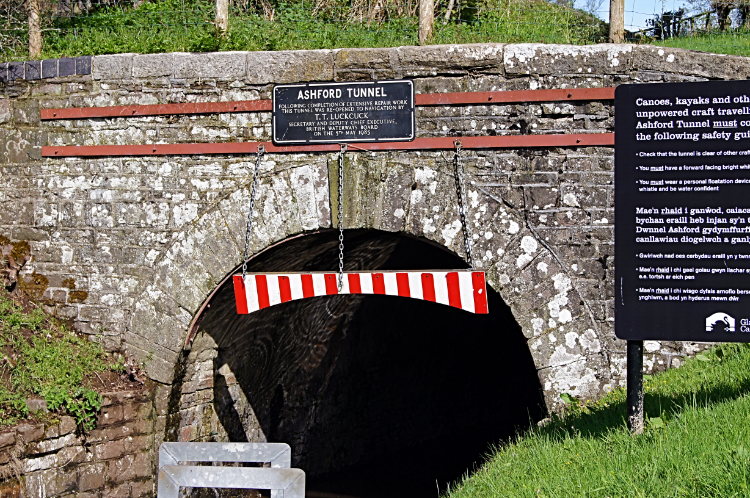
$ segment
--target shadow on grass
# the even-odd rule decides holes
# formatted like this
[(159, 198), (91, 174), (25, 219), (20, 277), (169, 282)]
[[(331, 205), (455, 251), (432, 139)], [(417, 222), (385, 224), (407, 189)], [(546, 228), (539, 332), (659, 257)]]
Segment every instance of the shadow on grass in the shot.
[[(739, 369), (725, 382), (712, 381), (709, 387), (705, 377), (712, 365), (719, 365), (715, 357), (713, 362), (688, 373), (696, 377), (694, 389), (681, 394), (671, 394), (646, 391), (644, 397), (645, 418), (660, 417), (666, 421), (677, 416), (687, 408), (697, 406), (706, 407), (738, 398), (750, 392), (750, 374), (745, 366), (750, 360), (750, 344), (740, 345), (723, 346), (724, 351), (730, 351), (725, 359), (730, 363), (718, 367), (728, 371), (734, 363)], [(539, 430), (539, 435), (561, 439), (574, 436), (594, 438), (604, 436), (613, 431), (626, 426), (626, 406), (624, 389), (609, 396), (617, 399), (605, 402), (603, 406), (589, 405), (583, 409), (576, 408), (562, 416), (553, 415), (553, 421)], [(645, 384), (650, 386), (655, 384), (656, 380)], [(654, 379), (661, 379), (659, 375)]]

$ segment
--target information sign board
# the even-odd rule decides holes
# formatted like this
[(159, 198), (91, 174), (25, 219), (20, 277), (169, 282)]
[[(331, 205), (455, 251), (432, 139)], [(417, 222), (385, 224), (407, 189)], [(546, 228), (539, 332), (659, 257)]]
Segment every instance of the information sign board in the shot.
[(619, 338), (633, 340), (645, 339), (722, 342), (750, 342), (750, 81), (712, 82), (623, 85), (617, 87), (615, 95), (615, 333)]
[(413, 82), (406, 80), (290, 85), (277, 85), (273, 92), (273, 141), (279, 144), (304, 143), (328, 143), (398, 141), (409, 141), (415, 138)]

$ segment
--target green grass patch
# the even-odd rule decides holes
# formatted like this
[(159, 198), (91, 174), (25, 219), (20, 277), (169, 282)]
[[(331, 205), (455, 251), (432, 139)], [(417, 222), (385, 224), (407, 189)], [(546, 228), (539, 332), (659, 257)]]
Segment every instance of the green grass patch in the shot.
[(650, 41), (651, 44), (664, 47), (679, 48), (721, 54), (750, 56), (750, 31), (743, 29), (729, 30), (723, 33), (717, 30), (709, 32), (698, 33), (664, 40), (654, 40)]
[(633, 437), (627, 430), (625, 420), (625, 391), (619, 388), (597, 402), (582, 404), (572, 403), (564, 416), (554, 418), (547, 426), (533, 429), (514, 442), (498, 448), (481, 469), (448, 492), (449, 498), (480, 497), (744, 497), (750, 496), (750, 345), (725, 344), (685, 362), (684, 366), (645, 379), (646, 430), (644, 434)]
[(123, 367), (120, 359), (104, 351), (99, 344), (80, 337), (65, 326), (37, 308), (24, 310), (4, 293), (0, 297), (0, 426), (13, 424), (30, 415), (26, 400), (30, 397), (41, 397), (45, 399), (50, 410), (70, 414), (85, 428), (91, 428), (95, 425), (96, 415), (101, 406), (101, 396), (87, 385), (88, 377), (108, 370), (121, 371)]
[[(239, 50), (273, 50), (322, 49), (416, 45), (418, 41), (418, 18), (405, 12), (374, 21), (362, 20), (353, 2), (330, 3), (332, 7), (316, 11), (312, 2), (293, 1), (278, 4), (271, 22), (260, 13), (236, 10), (231, 14), (229, 33), (222, 38), (214, 29), (214, 2), (200, 0), (165, 0), (143, 3), (136, 8), (103, 8), (88, 14), (66, 19), (58, 19), (45, 31), (42, 58), (132, 52), (145, 54), (176, 51), (197, 52)], [(604, 41), (607, 35), (607, 24), (579, 10), (558, 6), (543, 0), (469, 0), (461, 13), (461, 21), (443, 22), (443, 13), (437, 11), (433, 44), (487, 42), (533, 42), (583, 44)], [(29, 56), (27, 46), (0, 48), (7, 60), (26, 60)]]

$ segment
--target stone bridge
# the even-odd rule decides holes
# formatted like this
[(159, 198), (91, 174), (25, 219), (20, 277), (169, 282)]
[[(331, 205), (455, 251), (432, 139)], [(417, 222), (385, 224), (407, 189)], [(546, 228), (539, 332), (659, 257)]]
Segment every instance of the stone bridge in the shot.
[[(42, 145), (147, 144), (270, 140), (270, 112), (40, 121), (40, 109), (53, 108), (268, 99), (275, 83), (409, 78), (419, 93), (607, 87), (623, 83), (748, 78), (748, 59), (648, 46), (618, 45), (576, 46), (479, 44), (475, 45), (202, 54), (111, 55), (77, 59), (78, 75), (62, 72), (71, 59), (44, 61), (40, 71), (32, 64), (0, 68), (0, 230), (8, 279), (19, 269), (18, 284), (47, 308), (113, 350), (124, 350), (142, 361), (160, 393), (159, 424), (168, 439), (271, 439), (284, 418), (298, 416), (287, 410), (294, 389), (269, 384), (258, 398), (243, 390), (238, 367), (257, 371), (302, 368), (311, 373), (332, 354), (333, 336), (360, 301), (332, 301), (328, 304), (294, 308), (308, 325), (280, 313), (238, 323), (224, 284), (241, 264), (254, 155), (42, 158)], [(467, 172), (469, 215), (477, 267), (486, 271), (498, 322), (474, 322), (458, 314), (444, 319), (454, 328), (440, 336), (454, 344), (469, 340), (474, 327), (489, 327), (501, 341), (484, 361), (496, 366), (525, 357), (533, 375), (527, 389), (544, 392), (533, 419), (559, 407), (561, 392), (591, 399), (624, 382), (624, 342), (615, 339), (613, 329), (613, 148), (605, 147), (465, 150), (462, 159)], [(344, 224), (347, 230), (347, 269), (381, 269), (389, 265), (465, 267), (451, 151), (365, 152), (354, 150), (345, 155)], [(266, 154), (262, 159), (251, 246), (255, 270), (336, 269), (336, 240), (330, 229), (338, 206), (334, 194), (338, 153)], [(418, 137), (613, 132), (615, 111), (611, 101), (417, 107)], [(327, 337), (312, 339), (280, 366), (246, 358), (232, 369), (219, 359), (239, 343), (226, 332), (272, 323), (280, 330), (293, 322), (301, 329), (329, 330)], [(647, 342), (645, 364), (650, 371), (676, 366), (699, 345)], [(234, 406), (228, 416), (242, 419), (234, 429), (221, 412), (227, 403)], [(225, 404), (217, 403), (218, 382), (223, 382)], [(408, 312), (432, 315), (429, 305)], [(278, 349), (285, 349), (282, 339), (269, 339)], [(389, 310), (381, 308), (371, 318), (385, 317)], [(520, 369), (503, 373), (511, 382)], [(330, 462), (320, 467), (322, 473), (336, 467)], [(395, 262), (396, 247), (406, 247)]]

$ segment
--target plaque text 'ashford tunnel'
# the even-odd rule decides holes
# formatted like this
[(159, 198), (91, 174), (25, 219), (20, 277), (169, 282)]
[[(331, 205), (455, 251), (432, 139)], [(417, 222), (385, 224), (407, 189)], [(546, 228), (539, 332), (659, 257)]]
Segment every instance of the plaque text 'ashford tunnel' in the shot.
[(273, 94), (273, 141), (280, 144), (293, 143), (310, 143), (414, 140), (415, 134), (414, 105), (414, 89), (412, 81), (381, 81), (349, 83), (285, 85), (276, 85)]

